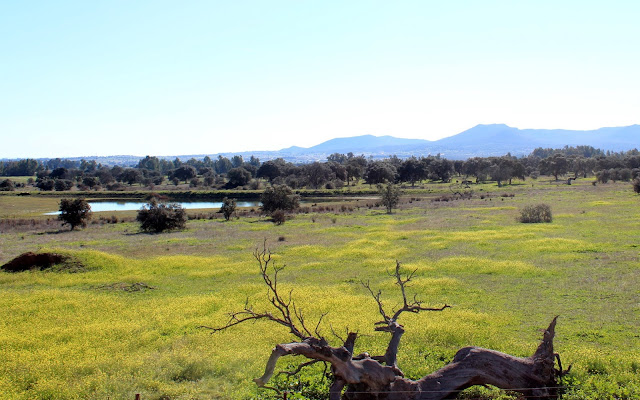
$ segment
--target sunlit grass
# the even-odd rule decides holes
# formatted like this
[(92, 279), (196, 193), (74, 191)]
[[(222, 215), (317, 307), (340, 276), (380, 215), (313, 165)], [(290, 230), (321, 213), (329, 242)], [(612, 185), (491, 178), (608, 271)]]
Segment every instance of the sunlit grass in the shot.
[[(548, 183), (536, 182), (533, 188), (527, 185), (499, 189), (489, 184), (482, 186), (484, 194), (511, 192), (515, 197), (437, 203), (426, 200), (413, 202), (389, 215), (380, 210), (363, 208), (352, 213), (298, 215), (279, 227), (258, 217), (231, 221), (190, 221), (185, 231), (157, 235), (139, 234), (137, 224), (93, 225), (75, 232), (18, 232), (0, 233), (2, 263), (25, 251), (57, 251), (77, 258), (87, 269), (79, 273), (32, 271), (13, 274), (0, 272), (0, 399), (53, 399), (132, 398), (139, 392), (146, 399), (237, 399), (264, 398), (250, 379), (260, 376), (274, 344), (293, 340), (286, 328), (265, 321), (243, 324), (213, 335), (198, 326), (223, 326), (229, 314), (248, 304), (258, 311), (270, 308), (252, 251), (266, 240), (277, 266), (287, 265), (280, 273), (280, 288), (288, 295), (290, 289), (312, 332), (321, 314), (328, 312), (319, 331), (335, 345), (340, 345), (331, 328), (344, 337), (347, 328), (360, 333), (355, 352), (384, 353), (387, 335), (373, 330), (373, 322), (380, 320), (376, 304), (361, 282), (382, 291), (382, 303), (390, 312), (403, 301), (393, 278), (387, 274), (400, 262), (405, 271), (416, 271), (407, 293), (429, 306), (453, 305), (444, 311), (402, 315), (401, 323), (406, 327), (398, 362), (408, 377), (418, 378), (446, 364), (460, 347), (477, 345), (525, 357), (533, 353), (541, 336), (540, 331), (558, 314), (556, 348), (566, 365), (573, 363), (568, 399), (607, 398), (631, 399), (640, 397), (640, 336), (639, 270), (640, 202), (618, 186), (579, 185), (551, 187)], [(515, 220), (519, 208), (534, 201), (551, 204), (555, 220), (549, 224), (520, 224)], [(442, 186), (426, 184), (420, 193), (446, 193)], [(278, 364), (282, 368), (299, 360), (284, 357)]]

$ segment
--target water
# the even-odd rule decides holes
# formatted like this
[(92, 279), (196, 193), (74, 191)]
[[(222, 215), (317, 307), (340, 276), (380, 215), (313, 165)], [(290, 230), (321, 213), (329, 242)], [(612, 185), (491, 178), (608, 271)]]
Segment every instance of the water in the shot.
[[(131, 201), (97, 201), (95, 202), (88, 202), (91, 207), (91, 212), (102, 212), (125, 211), (136, 211), (140, 209), (149, 202)], [(186, 209), (218, 209), (222, 206), (223, 202), (207, 202), (200, 201), (196, 202), (172, 202), (180, 205)], [(258, 201), (236, 201), (236, 207), (258, 207), (262, 204)], [(60, 213), (58, 211), (45, 213), (45, 215), (56, 215)]]
[[(136, 211), (139, 210), (145, 205), (149, 203), (145, 201), (88, 201), (92, 212)], [(217, 202), (193, 201), (195, 202), (170, 202), (179, 204), (186, 209), (220, 209), (223, 203), (219, 201)], [(310, 198), (305, 200), (300, 200), (300, 205), (307, 205), (324, 202), (339, 201), (337, 198)], [(255, 200), (253, 201), (236, 201), (236, 207), (261, 207), (260, 201)], [(46, 215), (58, 215), (60, 211), (54, 211), (43, 214)], [(366, 200), (376, 198), (374, 197), (359, 197), (358, 199)], [(352, 200), (356, 198), (345, 197), (339, 200)]]

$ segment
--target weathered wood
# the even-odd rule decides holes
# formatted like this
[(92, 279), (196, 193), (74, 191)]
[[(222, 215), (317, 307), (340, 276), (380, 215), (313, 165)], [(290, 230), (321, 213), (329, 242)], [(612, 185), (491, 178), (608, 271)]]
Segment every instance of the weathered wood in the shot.
[[(260, 387), (271, 389), (267, 384), (273, 375), (278, 358), (289, 355), (300, 356), (313, 360), (300, 366), (295, 372), (316, 361), (330, 364), (334, 379), (329, 391), (329, 400), (438, 400), (456, 397), (459, 392), (474, 385), (489, 385), (521, 393), (529, 399), (544, 399), (557, 398), (557, 378), (566, 372), (555, 368), (555, 361), (561, 362), (553, 347), (557, 317), (553, 319), (544, 333), (542, 341), (532, 357), (520, 358), (493, 350), (476, 347), (466, 347), (459, 350), (452, 361), (440, 369), (416, 381), (404, 378), (404, 373), (397, 367), (397, 354), (404, 328), (397, 320), (403, 312), (443, 311), (448, 305), (438, 308), (425, 307), (414, 297), (410, 302), (407, 298), (406, 289), (415, 272), (410, 273), (403, 277), (400, 272), (400, 263), (396, 262), (394, 277), (402, 295), (403, 305), (392, 313), (386, 313), (381, 300), (380, 291), (374, 292), (368, 283), (363, 283), (376, 302), (383, 320), (376, 323), (375, 331), (391, 333), (385, 355), (371, 357), (367, 352), (354, 356), (354, 351), (357, 333), (349, 333), (342, 347), (333, 347), (318, 333), (321, 317), (313, 334), (307, 329), (302, 313), (292, 301), (290, 291), (288, 297), (281, 296), (278, 286), (277, 275), (283, 269), (272, 266), (271, 255), (265, 246), (262, 251), (255, 250), (254, 257), (258, 261), (263, 280), (267, 287), (270, 304), (277, 311), (275, 315), (268, 312), (254, 312), (247, 303), (242, 311), (232, 313), (229, 321), (225, 326), (218, 328), (205, 327), (215, 332), (227, 329), (242, 322), (259, 319), (266, 319), (286, 327), (300, 341), (276, 345), (267, 361), (264, 374), (253, 381)], [(274, 270), (271, 277), (268, 272), (270, 264)]]

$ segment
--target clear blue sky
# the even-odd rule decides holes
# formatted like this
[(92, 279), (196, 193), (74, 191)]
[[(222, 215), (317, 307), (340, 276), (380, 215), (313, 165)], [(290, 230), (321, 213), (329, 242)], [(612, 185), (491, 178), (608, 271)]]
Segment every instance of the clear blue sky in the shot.
[(521, 128), (591, 129), (640, 123), (640, 1), (327, 1), (117, 1), (46, 1), (0, 1), (0, 157), (53, 157), (127, 154), (171, 155), (278, 149), (294, 145), (307, 147), (335, 137), (369, 134), (433, 140), (458, 133), (480, 123), (502, 123)]

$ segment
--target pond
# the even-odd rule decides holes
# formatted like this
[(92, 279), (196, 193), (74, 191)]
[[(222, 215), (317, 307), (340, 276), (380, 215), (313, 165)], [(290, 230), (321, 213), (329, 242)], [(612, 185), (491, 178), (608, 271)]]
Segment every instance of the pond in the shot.
[[(88, 201), (92, 212), (136, 211), (140, 209), (149, 202), (144, 201), (137, 201), (132, 200), (128, 201)], [(186, 209), (219, 209), (222, 205), (222, 201), (194, 201), (192, 202), (171, 202), (179, 204)], [(345, 198), (340, 199), (332, 198), (310, 198), (300, 201), (300, 205), (309, 205), (321, 202), (353, 200), (357, 198)], [(236, 201), (236, 207), (258, 207), (262, 204), (257, 200), (251, 201)], [(60, 211), (54, 211), (43, 214), (46, 215), (58, 215)], [(371, 199), (371, 197), (361, 197), (358, 199)]]
[[(88, 201), (92, 212), (134, 211), (140, 210), (145, 205), (149, 202), (139, 201)], [(180, 205), (186, 209), (218, 209), (222, 206), (222, 202), (212, 202), (199, 201), (195, 202), (171, 202)], [(236, 207), (258, 207), (262, 204), (258, 201), (236, 201)], [(45, 213), (45, 215), (55, 215), (59, 214), (59, 210), (51, 212)]]

